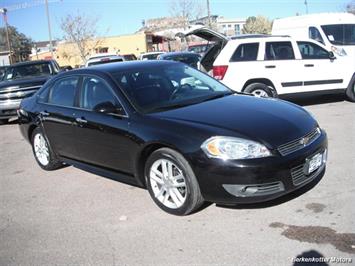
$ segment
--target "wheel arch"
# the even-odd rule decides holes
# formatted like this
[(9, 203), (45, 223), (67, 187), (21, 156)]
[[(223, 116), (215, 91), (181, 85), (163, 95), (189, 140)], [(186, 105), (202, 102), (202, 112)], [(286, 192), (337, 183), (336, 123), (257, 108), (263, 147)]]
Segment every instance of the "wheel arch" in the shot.
[(275, 86), (272, 81), (266, 78), (257, 78), (253, 79), (249, 79), (248, 81), (246, 81), (242, 89), (242, 92), (244, 92), (245, 88), (251, 84), (256, 83), (263, 83), (268, 86), (272, 88), (273, 91), (277, 93), (277, 91), (275, 87)]

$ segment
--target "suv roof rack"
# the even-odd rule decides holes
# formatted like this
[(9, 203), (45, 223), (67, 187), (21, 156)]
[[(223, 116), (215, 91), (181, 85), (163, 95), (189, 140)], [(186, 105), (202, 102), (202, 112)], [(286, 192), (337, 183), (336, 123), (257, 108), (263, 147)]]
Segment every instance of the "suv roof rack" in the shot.
[(240, 39), (257, 38), (262, 38), (279, 37), (291, 37), (288, 35), (278, 35), (262, 34), (241, 34), (243, 35), (238, 35), (230, 37), (231, 40)]

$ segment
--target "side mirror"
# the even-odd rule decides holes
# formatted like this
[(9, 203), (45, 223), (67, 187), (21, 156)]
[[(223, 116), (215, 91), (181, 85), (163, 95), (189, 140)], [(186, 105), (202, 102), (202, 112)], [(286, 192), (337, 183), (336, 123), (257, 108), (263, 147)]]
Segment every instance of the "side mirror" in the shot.
[(336, 58), (333, 52), (331, 50), (329, 53), (329, 59), (332, 60), (336, 59)]
[(95, 112), (109, 114), (111, 113), (114, 114), (124, 115), (125, 113), (122, 107), (121, 106), (119, 107), (115, 106), (113, 103), (109, 102), (104, 102), (96, 105), (93, 109)]

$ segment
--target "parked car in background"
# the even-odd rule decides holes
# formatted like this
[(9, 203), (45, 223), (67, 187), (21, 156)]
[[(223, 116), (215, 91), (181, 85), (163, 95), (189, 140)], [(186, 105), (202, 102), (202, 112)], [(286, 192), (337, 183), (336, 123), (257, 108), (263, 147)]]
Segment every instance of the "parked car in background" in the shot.
[(56, 61), (52, 60), (42, 60), (38, 61), (32, 61), (19, 63), (8, 66), (1, 82), (0, 83), (0, 123), (6, 123), (12, 117), (16, 117), (16, 110), (19, 108), (21, 100), (32, 95), (52, 76), (56, 74), (60, 71), (60, 68)]
[(343, 56), (347, 55), (351, 57), (355, 65), (355, 15), (350, 13), (321, 13), (319, 14), (313, 14), (276, 19), (273, 21), (272, 34), (288, 35), (297, 39), (305, 39), (310, 38), (324, 45), (329, 51), (333, 51), (336, 56)]
[(202, 56), (206, 53), (209, 48), (213, 46), (213, 43), (209, 43), (205, 44), (199, 44), (189, 45), (187, 50), (190, 52), (197, 53), (201, 55)]
[(228, 38), (224, 35), (207, 28), (199, 28), (186, 33), (186, 36), (193, 34), (216, 43), (203, 57), (200, 62), (200, 69), (211, 74), (217, 79), (234, 90), (251, 93), (257, 96), (268, 97), (277, 97), (281, 95), (300, 93), (332, 93), (336, 91), (345, 92), (350, 101), (355, 101), (355, 71), (350, 60), (340, 60), (333, 53), (328, 51), (318, 42), (311, 40), (296, 40), (286, 36), (254, 35), (239, 36)]
[(181, 62), (186, 64), (192, 67), (197, 68), (198, 68), (198, 62), (200, 61), (201, 57), (199, 54), (190, 52), (168, 52), (170, 53), (165, 53), (158, 56), (158, 59), (161, 60), (171, 60)]
[(86, 62), (85, 67), (87, 67), (95, 65), (104, 64), (108, 63), (121, 62), (125, 61), (124, 57), (121, 56), (116, 54), (96, 54), (98, 55), (91, 56)]
[(125, 61), (132, 61), (137, 60), (137, 57), (133, 54), (125, 54), (123, 55), (122, 55)]
[(164, 53), (165, 52), (150, 52), (141, 54), (140, 53), (139, 60), (156, 60), (158, 56)]
[(163, 211), (178, 215), (186, 215), (198, 209), (204, 201), (227, 204), (261, 202), (273, 199), (289, 193), (322, 176), (325, 170), (327, 153), (327, 137), (314, 118), (304, 109), (294, 104), (235, 93), (220, 82), (197, 70), (178, 62), (156, 60), (152, 61), (109, 64), (65, 72), (51, 80), (34, 96), (22, 102), (19, 112), (20, 133), (32, 144), (34, 157), (41, 168), (51, 170), (59, 168), (64, 163), (105, 176), (147, 188), (153, 200)]

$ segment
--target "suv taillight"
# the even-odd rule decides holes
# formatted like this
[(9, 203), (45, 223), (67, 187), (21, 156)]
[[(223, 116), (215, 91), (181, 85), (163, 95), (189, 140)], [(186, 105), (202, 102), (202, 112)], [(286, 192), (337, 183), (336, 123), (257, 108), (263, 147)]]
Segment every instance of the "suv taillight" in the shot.
[(223, 79), (228, 68), (228, 66), (227, 65), (223, 65), (221, 66), (213, 66), (213, 77), (218, 80), (222, 80)]

